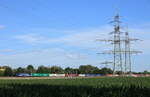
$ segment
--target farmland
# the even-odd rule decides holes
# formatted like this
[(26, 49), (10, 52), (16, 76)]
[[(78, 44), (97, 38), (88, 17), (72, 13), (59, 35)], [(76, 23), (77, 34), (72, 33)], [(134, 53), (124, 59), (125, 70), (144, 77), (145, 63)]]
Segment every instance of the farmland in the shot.
[(150, 78), (148, 77), (139, 77), (135, 78), (131, 77), (101, 77), (99, 78), (69, 78), (49, 79), (0, 79), (0, 91), (1, 97), (150, 97), (150, 93), (149, 95), (150, 89)]

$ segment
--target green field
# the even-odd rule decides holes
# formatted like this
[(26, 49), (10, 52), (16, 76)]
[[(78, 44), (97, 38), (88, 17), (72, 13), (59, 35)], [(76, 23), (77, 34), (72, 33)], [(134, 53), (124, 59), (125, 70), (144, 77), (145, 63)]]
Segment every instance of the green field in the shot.
[(62, 79), (31, 79), (25, 80), (21, 79), (16, 80), (16, 79), (11, 80), (1, 79), (0, 82), (0, 97), (150, 97), (150, 78), (146, 77), (141, 77), (137, 78), (127, 77), (123, 78), (123, 77), (104, 77), (100, 78), (82, 78)]

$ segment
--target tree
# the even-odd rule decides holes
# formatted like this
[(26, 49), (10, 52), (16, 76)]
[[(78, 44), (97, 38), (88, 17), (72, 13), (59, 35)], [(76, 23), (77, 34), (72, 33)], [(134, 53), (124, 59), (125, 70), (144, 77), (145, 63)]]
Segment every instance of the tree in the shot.
[(77, 68), (73, 69), (73, 74), (79, 74), (79, 70), (80, 69)]
[(4, 67), (0, 67), (0, 76), (4, 76), (5, 67), (4, 69)]
[(13, 76), (13, 72), (11, 68), (12, 67), (6, 67), (4, 72), (4, 76)]
[(100, 74), (104, 74), (104, 75), (108, 74), (112, 74), (114, 72), (109, 68), (104, 67), (104, 69), (103, 67), (100, 71)]
[(65, 71), (64, 69), (65, 73), (70, 74), (78, 74), (79, 73), (79, 69), (76, 68), (76, 69), (68, 67), (66, 69), (65, 67)]
[(64, 73), (64, 71), (61, 67), (57, 66), (52, 66), (50, 69), (50, 73), (55, 73), (59, 74)]
[(2, 71), (0, 71), (0, 76), (4, 76), (4, 72)]
[(50, 69), (44, 66), (39, 66), (36, 72), (39, 73), (50, 73)]
[(124, 73), (121, 71), (116, 71), (116, 74), (120, 75)]
[(150, 73), (146, 70), (144, 70), (143, 74), (148, 74)]
[(32, 65), (28, 65), (27, 68), (26, 68), (28, 73), (33, 73), (35, 70), (33, 66)]
[(93, 71), (93, 74), (100, 74), (100, 69), (96, 67)]
[(26, 71), (24, 68), (20, 67), (19, 66), (16, 70), (16, 73), (25, 73)]
[(82, 74), (91, 74), (98, 73), (99, 72), (99, 68), (96, 67), (91, 65), (81, 65), (79, 68), (79, 72)]

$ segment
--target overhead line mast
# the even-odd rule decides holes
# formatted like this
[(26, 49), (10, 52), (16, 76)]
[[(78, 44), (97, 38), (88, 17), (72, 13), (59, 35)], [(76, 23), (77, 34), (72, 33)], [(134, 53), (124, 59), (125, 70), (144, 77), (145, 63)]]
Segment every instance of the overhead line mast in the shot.
[(120, 34), (122, 33), (120, 30), (120, 25), (121, 21), (120, 23), (120, 17), (118, 13), (114, 18), (114, 21), (111, 22), (114, 24), (114, 31), (109, 34), (113, 34), (113, 39), (98, 39), (98, 41), (110, 42), (113, 46), (113, 51), (111, 52), (104, 52), (100, 54), (109, 54), (113, 53), (113, 62), (114, 60), (113, 65), (113, 73), (114, 75), (117, 70), (119, 71), (123, 71), (122, 60), (121, 44)]
[[(131, 55), (134, 54), (141, 53), (143, 52), (132, 50), (131, 51), (131, 47), (130, 45), (132, 41), (136, 41), (140, 39), (134, 39), (129, 37), (129, 35), (128, 31), (124, 32), (121, 32), (120, 21), (120, 17), (118, 13), (115, 17), (114, 15), (114, 20), (112, 22), (114, 25), (114, 31), (109, 34), (113, 35), (113, 39), (96, 39), (99, 41), (106, 42), (110, 42), (113, 46), (113, 50), (108, 51), (100, 53), (98, 54), (113, 54), (113, 74), (116, 74), (117, 70), (118, 71), (122, 74), (132, 73)], [(124, 34), (124, 38), (122, 37)], [(124, 65), (123, 63), (124, 60)]]
[(125, 64), (124, 62), (125, 70), (124, 72), (127, 73), (132, 74), (132, 61), (131, 63), (132, 59), (131, 61), (131, 55), (134, 54), (143, 53), (141, 51), (131, 50), (131, 42), (140, 40), (138, 39), (133, 39), (132, 37), (132, 40), (129, 36), (128, 27), (127, 30), (125, 33), (125, 47), (124, 56), (125, 54), (124, 58), (125, 56), (124, 60)]

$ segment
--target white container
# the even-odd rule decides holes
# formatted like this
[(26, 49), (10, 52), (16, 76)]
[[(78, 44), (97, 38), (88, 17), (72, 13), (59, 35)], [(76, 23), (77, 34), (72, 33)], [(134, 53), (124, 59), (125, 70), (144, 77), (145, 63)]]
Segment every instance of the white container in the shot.
[(85, 77), (85, 74), (79, 74), (79, 77)]
[(56, 74), (49, 74), (50, 77), (56, 77)]
[(65, 77), (65, 74), (56, 74), (56, 77)]

